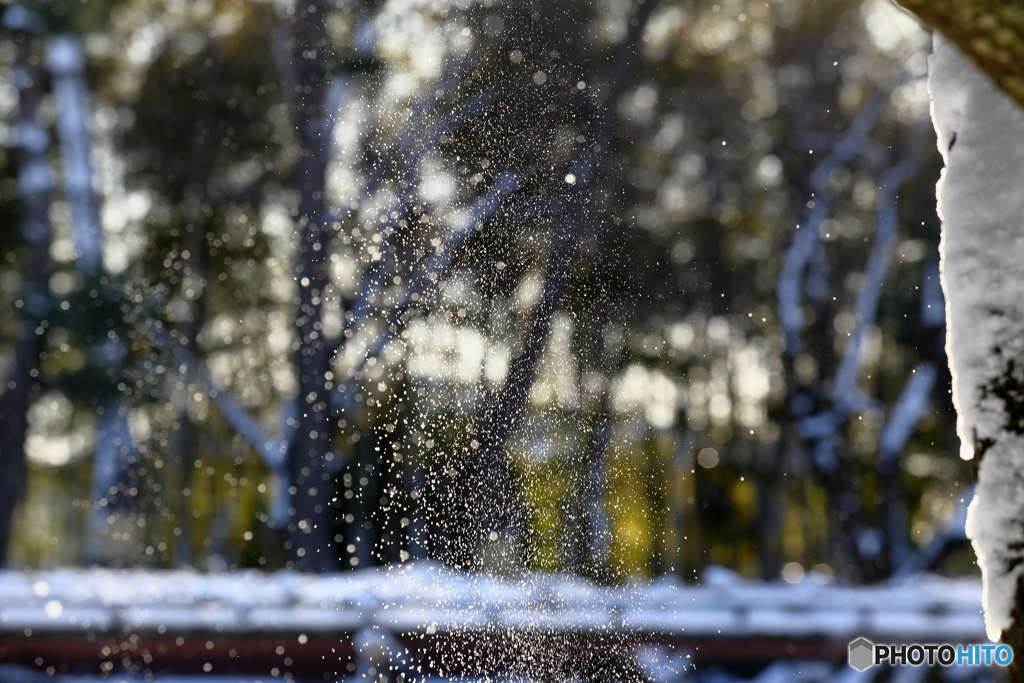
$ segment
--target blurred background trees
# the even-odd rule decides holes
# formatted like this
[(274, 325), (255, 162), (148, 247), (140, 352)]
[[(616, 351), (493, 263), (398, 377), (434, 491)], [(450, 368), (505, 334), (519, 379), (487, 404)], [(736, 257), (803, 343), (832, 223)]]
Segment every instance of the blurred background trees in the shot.
[[(10, 519), (5, 562), (14, 568), (76, 564), (330, 570), (429, 558), (464, 566), (575, 571), (605, 581), (673, 572), (691, 581), (712, 563), (764, 578), (870, 581), (926, 564), (955, 573), (974, 571), (971, 551), (943, 539), (974, 475), (958, 455), (943, 346), (933, 186), (940, 166), (927, 118), (924, 29), (884, 0), (819, 4), (796, 0), (599, 2), (506, 0), (291, 2), (81, 2), (8, 4), (0, 37), (3, 257), (0, 261), (2, 365), (7, 388), (0, 398), (0, 531)], [(83, 66), (59, 58), (61, 46), (81, 47)]]

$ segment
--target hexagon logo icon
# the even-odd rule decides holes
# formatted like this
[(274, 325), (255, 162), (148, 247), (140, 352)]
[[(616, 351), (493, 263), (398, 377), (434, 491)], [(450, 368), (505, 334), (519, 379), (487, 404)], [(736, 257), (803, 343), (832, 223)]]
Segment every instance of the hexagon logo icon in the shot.
[(849, 644), (849, 657), (848, 662), (851, 666), (859, 671), (863, 671), (873, 665), (874, 653), (874, 644), (861, 636)]

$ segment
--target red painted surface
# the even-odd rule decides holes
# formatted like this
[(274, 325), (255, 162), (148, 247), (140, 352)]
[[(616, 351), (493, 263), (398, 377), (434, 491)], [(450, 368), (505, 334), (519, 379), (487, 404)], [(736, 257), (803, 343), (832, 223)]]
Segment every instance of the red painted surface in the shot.
[[(332, 679), (351, 670), (354, 656), (350, 633), (307, 634), (303, 644), (297, 633), (192, 633), (186, 634), (76, 632), (55, 634), (0, 634), (0, 661), (58, 672), (97, 673), (128, 670), (158, 673), (200, 674), (208, 670), (215, 674), (282, 675), (288, 671), (296, 677)], [(477, 675), (505, 670), (532, 671), (573, 670), (579, 662), (600, 662), (628, 652), (641, 642), (655, 642), (690, 653), (694, 663), (725, 662), (765, 663), (777, 659), (825, 659), (839, 662), (845, 658), (847, 644), (822, 640), (633, 638), (626, 636), (579, 633), (557, 634), (511, 632), (503, 633), (461, 633), (438, 635), (408, 634), (400, 639), (418, 658), (426, 673)]]

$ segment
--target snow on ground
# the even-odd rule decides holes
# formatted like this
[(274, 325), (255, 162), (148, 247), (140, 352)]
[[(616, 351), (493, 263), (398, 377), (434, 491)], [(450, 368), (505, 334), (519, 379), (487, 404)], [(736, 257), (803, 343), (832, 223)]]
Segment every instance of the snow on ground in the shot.
[(649, 583), (606, 588), (569, 575), (537, 573), (514, 579), (458, 572), (433, 563), (410, 564), (325, 575), (247, 571), (220, 574), (174, 571), (64, 569), (38, 573), (0, 572), (0, 633), (31, 629), (36, 633), (87, 630), (261, 632), (353, 632), (370, 626), (405, 633), (477, 630), (590, 631), (685, 637), (766, 637), (852, 639), (857, 636), (932, 642), (979, 639), (984, 633), (980, 610), (981, 589), (976, 580), (918, 576), (882, 585), (855, 587), (815, 583), (809, 579), (795, 585), (722, 579), (699, 586), (682, 584), (673, 576)]

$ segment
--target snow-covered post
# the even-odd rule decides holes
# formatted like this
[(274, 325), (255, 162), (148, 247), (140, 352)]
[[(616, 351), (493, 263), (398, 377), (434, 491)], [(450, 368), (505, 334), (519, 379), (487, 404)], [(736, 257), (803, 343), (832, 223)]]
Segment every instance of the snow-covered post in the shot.
[[(953, 379), (953, 398), (957, 411), (962, 458), (978, 460), (978, 481), (967, 517), (967, 532), (977, 552), (984, 579), (984, 607), (988, 635), (994, 639), (1000, 636), (1020, 653), (1024, 648), (1024, 605), (1021, 582), (1024, 569), (1024, 470), (1021, 452), (1024, 445), (1024, 370), (1020, 356), (1024, 342), (1024, 304), (1018, 291), (1024, 276), (1024, 194), (1020, 190), (1024, 169), (1024, 150), (1019, 143), (1024, 133), (1024, 17), (1015, 4), (993, 0), (899, 0), (936, 32), (928, 70), (932, 115), (946, 167), (937, 189), (939, 212), (944, 224), (941, 244), (942, 282), (946, 295), (947, 331), (946, 347)], [(1011, 666), (1011, 679), (1024, 681), (1024, 665), (1016, 660)]]
[(968, 513), (967, 530), (977, 552), (983, 574), (986, 627), (991, 639), (1001, 635), (1017, 648), (1024, 644), (1020, 583), (1024, 568), (1024, 357), (1024, 299), (1020, 292), (1024, 278), (1024, 192), (1020, 192), (1024, 169), (1024, 110), (975, 66), (947, 39), (937, 32), (929, 65), (929, 86), (939, 147), (946, 164), (937, 192), (943, 227), (941, 246), (942, 281), (947, 301), (947, 350), (953, 376), (953, 400), (957, 409), (962, 458), (979, 460), (977, 489)]
[(39, 122), (39, 110), (43, 95), (43, 78), (35, 37), (43, 25), (38, 15), (20, 4), (11, 4), (3, 14), (3, 23), (13, 34), (17, 52), (12, 74), (13, 84), (19, 95), (19, 113), (15, 129), (19, 162), (18, 184), (21, 201), (22, 232), (28, 257), (26, 284), (23, 297), (17, 303), (22, 320), (18, 337), (14, 345), (14, 362), (0, 397), (0, 565), (5, 564), (13, 512), (23, 493), (26, 471), (24, 442), (27, 432), (27, 413), (34, 385), (37, 381), (39, 360), (42, 349), (45, 320), (50, 308), (49, 295), (51, 228), (48, 215), (52, 178), (48, 154), (50, 143), (49, 135)]

